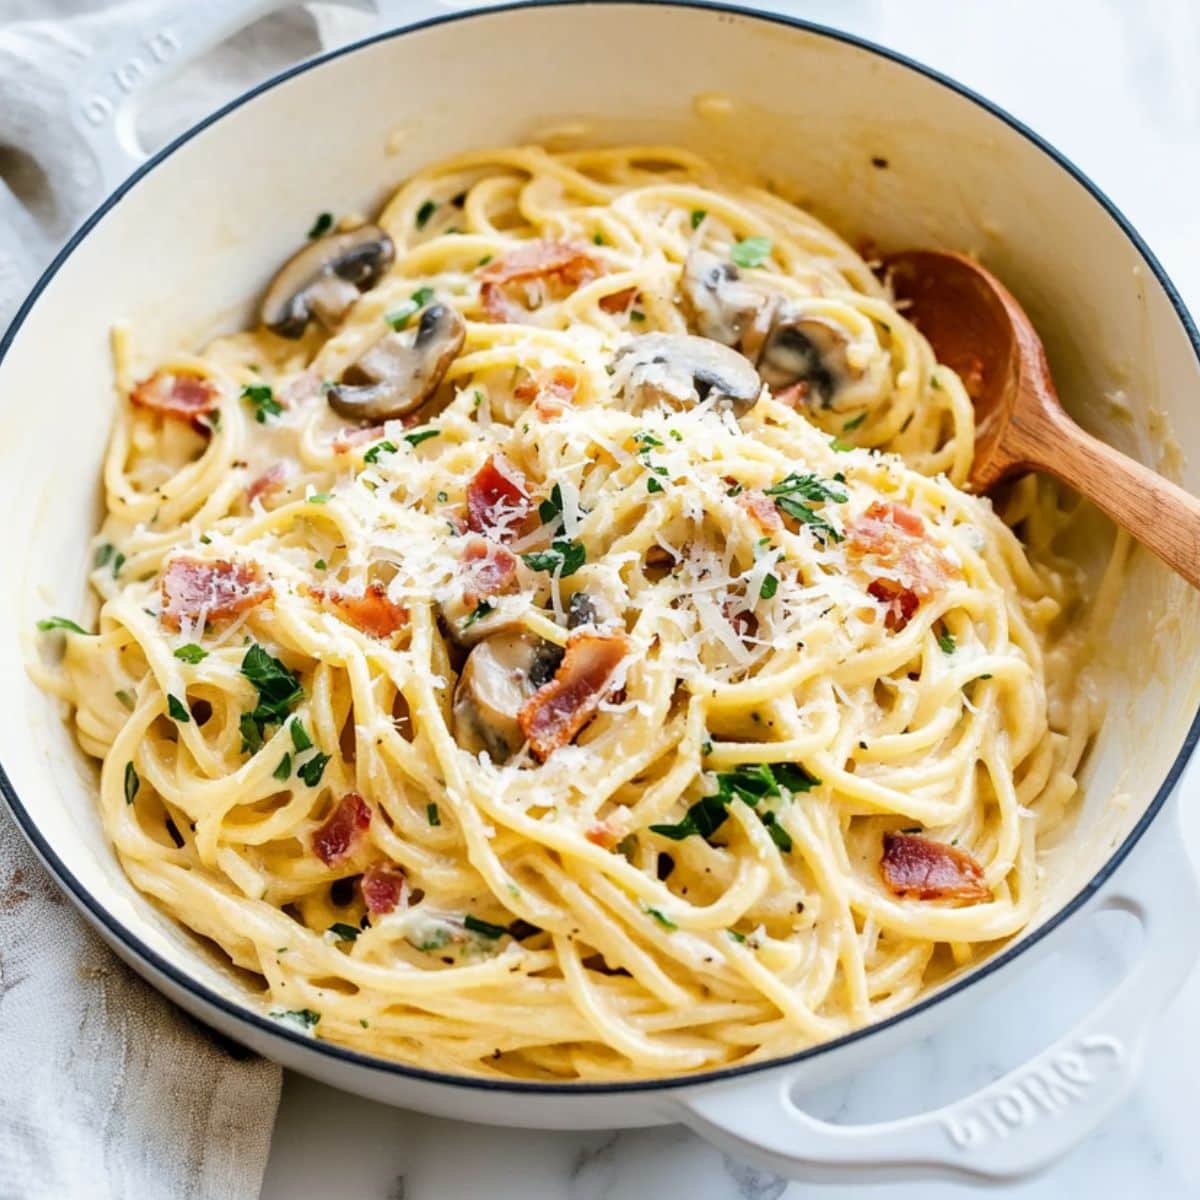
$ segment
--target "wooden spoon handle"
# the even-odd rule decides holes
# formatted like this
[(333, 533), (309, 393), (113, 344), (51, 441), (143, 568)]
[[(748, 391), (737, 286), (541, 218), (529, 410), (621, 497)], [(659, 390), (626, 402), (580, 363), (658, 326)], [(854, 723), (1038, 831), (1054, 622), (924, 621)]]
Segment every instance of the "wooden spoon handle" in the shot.
[(1038, 431), (1026, 430), (1021, 449), (1029, 465), (1052, 475), (1081, 493), (1194, 586), (1200, 589), (1200, 500), (1151, 470), (1084, 431), (1056, 403), (1039, 412)]

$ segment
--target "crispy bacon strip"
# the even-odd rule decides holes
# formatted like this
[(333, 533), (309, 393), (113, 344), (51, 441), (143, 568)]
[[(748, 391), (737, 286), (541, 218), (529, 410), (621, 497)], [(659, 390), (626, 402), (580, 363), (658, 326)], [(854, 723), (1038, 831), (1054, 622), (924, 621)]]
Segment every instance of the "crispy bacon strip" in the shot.
[[(485, 266), (480, 272), (481, 298), (485, 312), (491, 320), (504, 322), (516, 320), (536, 309), (549, 295), (565, 295), (602, 273), (599, 265), (586, 248), (576, 243), (545, 240), (535, 240), (524, 243), (503, 257)], [(533, 302), (518, 303), (517, 298)]]
[(390, 600), (385, 586), (379, 582), (368, 585), (361, 596), (312, 588), (309, 593), (320, 603), (333, 610), (347, 622), (371, 636), (382, 639), (390, 638), (408, 622), (408, 611)]
[(349, 858), (356, 850), (364, 832), (370, 825), (372, 811), (359, 793), (351, 791), (345, 794), (325, 823), (314, 832), (312, 839), (313, 850), (326, 866), (335, 866)]
[(599, 306), (603, 311), (614, 314), (624, 312), (629, 309), (637, 298), (638, 290), (636, 286), (630, 287), (608, 295), (599, 300)]
[(531, 403), (536, 414), (543, 419), (551, 419), (560, 415), (574, 402), (578, 381), (574, 372), (568, 368), (559, 366), (547, 371), (526, 374), (513, 389), (514, 397), (526, 403)]
[(466, 491), (468, 527), (474, 532), (489, 534), (506, 541), (515, 534), (533, 506), (522, 473), (501, 455), (492, 455), (471, 480)]
[(364, 873), (360, 882), (361, 891), (369, 913), (374, 917), (385, 915), (395, 910), (402, 898), (407, 887), (406, 876), (400, 867), (389, 863), (377, 863), (369, 866)]
[(474, 609), (482, 599), (512, 592), (517, 588), (517, 562), (515, 556), (502, 546), (482, 537), (473, 537), (468, 540), (462, 556), (465, 577), (464, 590), (464, 602), (469, 609)]
[(883, 839), (883, 854), (880, 865), (882, 878), (891, 891), (898, 896), (926, 900), (952, 899), (971, 900), (990, 899), (991, 893), (985, 884), (983, 870), (972, 856), (957, 848), (916, 834), (886, 833)]
[(763, 532), (770, 533), (783, 528), (783, 521), (772, 499), (759, 489), (750, 489), (740, 493), (735, 500), (743, 507)]
[(904, 628), (922, 602), (932, 597), (947, 582), (954, 569), (942, 552), (927, 539), (925, 524), (919, 515), (903, 504), (874, 501), (847, 529), (846, 545), (849, 553), (856, 557), (870, 557), (894, 574), (897, 578), (876, 578), (868, 586), (868, 594), (886, 605), (885, 628), (896, 631)]
[(898, 632), (904, 628), (915, 613), (920, 603), (920, 599), (914, 591), (891, 580), (877, 579), (868, 584), (868, 594), (885, 606), (884, 625), (887, 630)]
[(217, 385), (211, 380), (189, 375), (177, 375), (170, 372), (157, 371), (134, 387), (130, 394), (131, 402), (171, 418), (191, 422), (215, 410), (219, 405), (220, 394)]
[(618, 667), (630, 650), (630, 643), (626, 633), (579, 630), (568, 639), (563, 659), (553, 678), (530, 697), (518, 712), (518, 724), (536, 759), (542, 763), (556, 749), (572, 741), (595, 713)]
[(257, 564), (231, 562), (226, 560), (208, 561), (178, 556), (169, 563), (161, 579), (161, 620), (164, 625), (178, 629), (185, 618), (192, 621), (215, 621), (233, 618), (267, 599), (271, 592), (270, 584), (263, 578)]
[(290, 474), (286, 463), (276, 463), (265, 472), (250, 482), (245, 490), (247, 502), (252, 504), (255, 499), (278, 492)]

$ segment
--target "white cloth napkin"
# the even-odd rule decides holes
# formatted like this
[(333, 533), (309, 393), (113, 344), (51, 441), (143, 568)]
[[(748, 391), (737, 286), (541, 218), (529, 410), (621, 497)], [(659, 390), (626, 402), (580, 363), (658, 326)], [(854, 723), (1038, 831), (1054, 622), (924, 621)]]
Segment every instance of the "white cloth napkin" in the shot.
[[(251, 1200), (259, 1195), (280, 1090), (281, 1070), (199, 1027), (119, 962), (66, 902), (22, 839), (0, 803), (0, 1200)], [(0, 0), (0, 25), (0, 330), (4, 329), (38, 272), (101, 196), (90, 160), (67, 134), (65, 78), (85, 46), (102, 43), (107, 29), (126, 22), (138, 7), (75, 0)], [(162, 140), (268, 73), (359, 31), (352, 21), (338, 31), (336, 15), (294, 8), (265, 19), (191, 68), (155, 107), (149, 137)]]

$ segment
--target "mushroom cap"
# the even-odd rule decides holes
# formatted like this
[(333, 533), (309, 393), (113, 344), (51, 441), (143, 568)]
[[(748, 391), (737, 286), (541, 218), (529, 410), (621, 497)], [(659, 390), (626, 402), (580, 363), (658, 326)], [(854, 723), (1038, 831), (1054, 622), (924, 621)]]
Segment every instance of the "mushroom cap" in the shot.
[(523, 633), (498, 633), (478, 643), (468, 655), (454, 693), (453, 724), (455, 738), (460, 748), (476, 754), (485, 749), (496, 763), (505, 761), (523, 744), (524, 738), (518, 723), (518, 712), (538, 688), (537, 681), (544, 673), (539, 644), (540, 640)]
[(437, 388), (465, 340), (466, 326), (460, 314), (452, 306), (434, 303), (424, 310), (415, 330), (394, 331), (384, 334), (354, 363), (345, 370), (340, 381), (328, 389), (326, 394), (329, 405), (341, 415), (356, 421), (378, 423), (403, 416), (417, 409)]
[(394, 261), (395, 249), (391, 238), (378, 226), (367, 224), (354, 229), (317, 239), (302, 247), (281, 267), (264, 296), (261, 308), (261, 322), (273, 332), (287, 338), (300, 338), (315, 314), (327, 325), (336, 324), (360, 293), (376, 285)]
[(780, 390), (805, 381), (822, 407), (829, 407), (837, 391), (851, 373), (847, 358), (848, 338), (844, 330), (823, 318), (803, 313), (791, 306), (786, 306), (779, 314), (763, 345), (758, 365), (763, 381), (774, 390)]
[(736, 265), (708, 251), (694, 248), (688, 255), (680, 281), (680, 290), (694, 331), (701, 336), (740, 350), (753, 360), (766, 332), (777, 300), (752, 283), (743, 280)]
[(620, 351), (617, 360), (626, 360), (628, 390), (642, 403), (665, 403), (673, 407), (682, 407), (715, 398), (716, 403), (727, 403), (740, 414), (756, 403), (762, 389), (762, 382), (752, 363), (740, 353), (716, 341), (694, 335), (653, 333), (638, 337)]

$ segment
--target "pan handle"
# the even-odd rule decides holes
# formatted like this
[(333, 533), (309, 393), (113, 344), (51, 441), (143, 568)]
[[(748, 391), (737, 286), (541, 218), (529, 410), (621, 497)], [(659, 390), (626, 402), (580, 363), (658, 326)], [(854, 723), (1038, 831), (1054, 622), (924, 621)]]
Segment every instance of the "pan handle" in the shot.
[(794, 1179), (828, 1182), (941, 1178), (980, 1183), (1015, 1180), (1050, 1165), (1086, 1138), (1132, 1089), (1140, 1073), (1147, 1036), (1194, 965), (1200, 949), (1200, 891), (1181, 836), (1176, 805), (1159, 815), (1154, 827), (1088, 911), (1122, 910), (1133, 915), (1143, 928), (1141, 955), (1114, 991), (1071, 1030), (1035, 1058), (995, 1082), (945, 1107), (903, 1119), (864, 1125), (838, 1125), (806, 1114), (797, 1096), (804, 1074), (798, 1069), (711, 1087), (678, 1097), (673, 1116), (733, 1156)]

